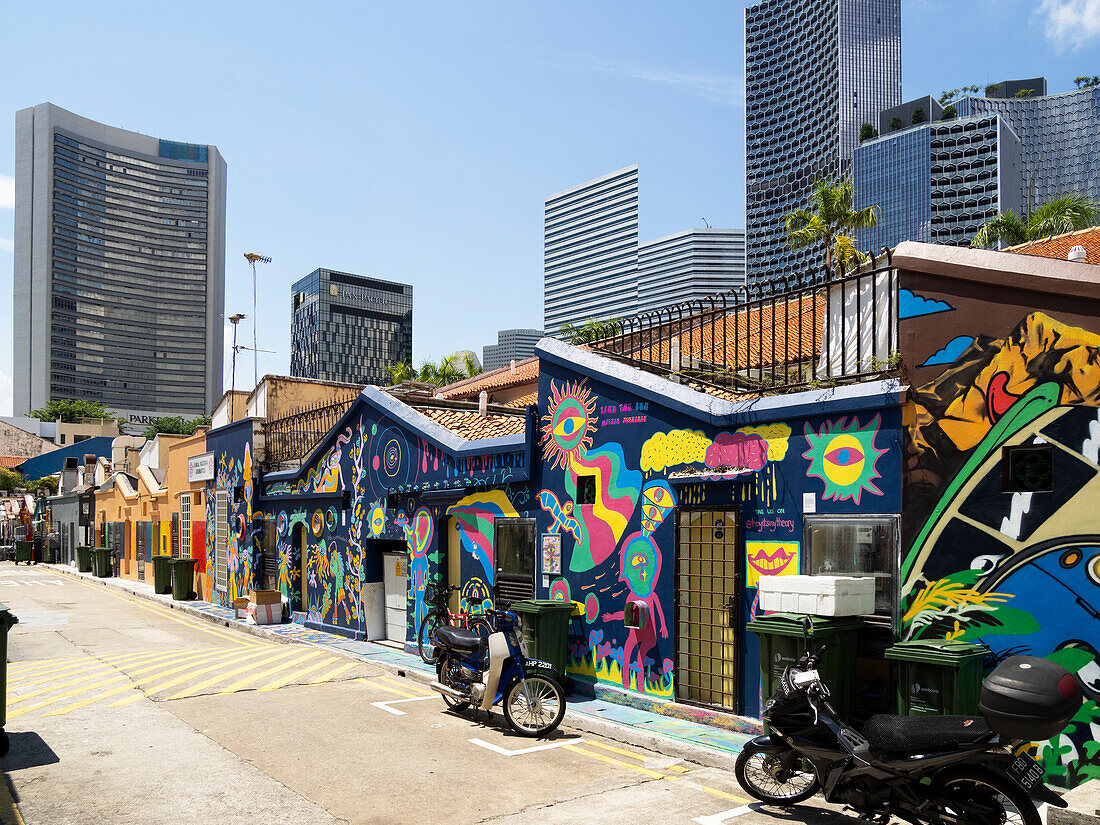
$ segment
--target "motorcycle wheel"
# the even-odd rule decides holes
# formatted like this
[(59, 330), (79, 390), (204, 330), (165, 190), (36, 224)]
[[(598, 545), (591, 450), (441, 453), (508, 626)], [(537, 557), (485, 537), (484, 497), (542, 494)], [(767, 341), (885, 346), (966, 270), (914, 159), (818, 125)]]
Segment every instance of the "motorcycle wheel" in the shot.
[[(973, 767), (957, 767), (940, 772), (934, 779), (934, 795), (945, 800), (944, 808), (954, 818), (948, 821), (979, 825), (1040, 825), (1041, 820), (1037, 810), (1026, 793), (1007, 778), (993, 772)], [(954, 798), (958, 800), (959, 808), (955, 809), (949, 801)]]
[(750, 795), (764, 802), (781, 805), (791, 805), (808, 799), (818, 792), (819, 782), (811, 764), (791, 751), (781, 754), (767, 753), (748, 744), (738, 757), (735, 764), (735, 775), (739, 783)]
[(432, 656), (433, 641), (435, 632), (441, 627), (445, 626), (448, 622), (437, 613), (433, 611), (426, 614), (422, 620), (418, 631), (417, 640), (418, 652), (424, 662), (428, 664), (437, 664), (437, 657)]
[[(455, 674), (459, 669), (458, 662), (445, 655), (437, 665), (437, 676), (440, 683), (449, 687), (456, 687), (458, 681)], [(440, 694), (448, 708), (456, 712), (462, 712), (470, 707), (470, 702), (459, 700), (445, 694)]]
[(529, 737), (542, 737), (558, 727), (564, 716), (566, 705), (564, 693), (560, 685), (552, 678), (542, 675), (530, 675), (523, 679), (517, 679), (506, 690), (503, 701), (505, 718), (509, 725), (519, 734)]

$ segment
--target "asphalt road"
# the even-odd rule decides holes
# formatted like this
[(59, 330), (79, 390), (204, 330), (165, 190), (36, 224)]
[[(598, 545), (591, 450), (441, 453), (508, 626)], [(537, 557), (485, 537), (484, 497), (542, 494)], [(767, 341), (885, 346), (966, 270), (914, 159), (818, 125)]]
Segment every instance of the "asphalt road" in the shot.
[(174, 823), (197, 817), (224, 825), (364, 823), (600, 823), (735, 825), (792, 822), (826, 825), (855, 822), (822, 806), (806, 804), (786, 811), (750, 805), (732, 774), (563, 728), (547, 741), (514, 736), (498, 711), (490, 717), (453, 714), (425, 687), (359, 662), (307, 646), (279, 644), (222, 628), (104, 586), (54, 572), (0, 562), (0, 598), (20, 619), (8, 636), (7, 730), (12, 748), (1, 762), (8, 793), (0, 789), (0, 823)]

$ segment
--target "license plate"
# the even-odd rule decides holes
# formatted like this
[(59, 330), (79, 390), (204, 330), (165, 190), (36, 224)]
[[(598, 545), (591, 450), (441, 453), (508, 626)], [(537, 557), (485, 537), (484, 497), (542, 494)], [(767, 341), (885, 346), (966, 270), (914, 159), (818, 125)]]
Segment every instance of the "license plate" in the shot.
[(1024, 789), (1029, 791), (1041, 784), (1044, 770), (1042, 765), (1026, 754), (1020, 754), (1010, 763), (1006, 771), (1009, 777)]

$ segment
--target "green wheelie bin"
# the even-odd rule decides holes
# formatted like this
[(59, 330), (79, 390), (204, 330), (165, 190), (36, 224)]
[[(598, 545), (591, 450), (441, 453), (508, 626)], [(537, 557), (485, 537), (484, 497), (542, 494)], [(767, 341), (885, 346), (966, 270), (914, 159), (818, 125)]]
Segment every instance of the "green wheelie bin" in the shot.
[(831, 702), (843, 719), (851, 719), (853, 706), (858, 636), (863, 623), (858, 617), (827, 617), (777, 613), (761, 617), (746, 624), (746, 628), (759, 636), (761, 704), (774, 694), (786, 667), (795, 663), (806, 652), (814, 653), (823, 645), (827, 646), (818, 666), (822, 679), (831, 692)]
[(77, 555), (77, 566), (78, 572), (86, 573), (91, 572), (93, 568), (92, 564), (92, 548), (89, 546), (78, 546), (76, 551)]
[(518, 615), (521, 621), (523, 636), (529, 657), (548, 662), (556, 668), (563, 682), (563, 688), (567, 688), (566, 681), (566, 668), (568, 656), (568, 633), (570, 618), (574, 608), (573, 603), (550, 600), (526, 600), (512, 603), (508, 609)]
[(885, 657), (893, 662), (896, 703), (896, 712), (900, 715), (977, 715), (982, 679), (982, 662), (991, 653), (985, 645), (942, 639), (902, 641), (885, 650)]
[(29, 565), (32, 561), (33, 557), (33, 541), (28, 541), (20, 540), (15, 542), (16, 546), (15, 563), (25, 562)]
[(196, 597), (192, 586), (196, 563), (196, 559), (176, 558), (169, 558), (172, 573), (171, 582), (171, 590), (173, 599), (179, 601), (191, 600)]
[(171, 564), (173, 560), (172, 555), (162, 554), (152, 556), (154, 579), (154, 592), (157, 594), (167, 594), (172, 592), (173, 588), (173, 580)]
[(112, 576), (112, 561), (110, 548), (106, 547), (94, 547), (92, 557), (93, 565), (93, 574), (97, 577), (104, 578)]
[(8, 632), (12, 626), (19, 621), (6, 605), (0, 603), (0, 757), (6, 756), (10, 746), (8, 734), (2, 730), (6, 724), (7, 667), (7, 640)]

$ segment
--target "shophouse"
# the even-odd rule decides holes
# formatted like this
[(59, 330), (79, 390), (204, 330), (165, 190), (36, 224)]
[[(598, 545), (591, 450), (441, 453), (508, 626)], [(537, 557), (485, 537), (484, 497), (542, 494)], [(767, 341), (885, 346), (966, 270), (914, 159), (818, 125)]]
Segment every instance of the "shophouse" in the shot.
[(345, 635), (412, 640), (424, 611), (423, 586), (431, 578), (459, 585), (464, 610), (535, 595), (578, 604), (570, 635), (569, 672), (579, 685), (657, 702), (673, 700), (750, 718), (759, 716), (759, 651), (744, 622), (757, 613), (760, 577), (794, 573), (871, 575), (877, 582), (874, 610), (864, 618), (855, 673), (861, 711), (891, 704), (892, 686), (881, 652), (899, 638), (980, 639), (997, 659), (1019, 652), (1051, 657), (1080, 674), (1089, 699), (1064, 734), (1039, 748), (1051, 781), (1072, 786), (1097, 769), (1090, 726), (1100, 725), (1097, 592), (1100, 582), (1100, 465), (1100, 280), (1093, 265), (996, 252), (907, 243), (845, 278), (827, 277), (789, 291), (777, 283), (624, 321), (613, 336), (581, 349), (547, 338), (538, 345), (537, 407), (494, 406), (365, 388), (298, 468), (258, 472), (252, 421), (209, 432), (206, 446), (219, 457), (212, 489), (220, 500), (207, 533), (218, 536), (217, 582), (227, 599), (254, 586), (260, 553), (274, 550), (280, 586), (302, 622)]

